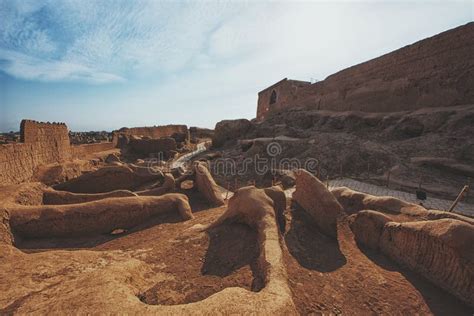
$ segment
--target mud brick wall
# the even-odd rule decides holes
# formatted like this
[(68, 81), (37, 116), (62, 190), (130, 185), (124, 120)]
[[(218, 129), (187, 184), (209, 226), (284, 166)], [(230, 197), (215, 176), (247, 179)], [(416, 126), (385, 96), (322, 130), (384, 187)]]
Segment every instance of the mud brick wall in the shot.
[[(280, 111), (286, 108), (304, 106), (323, 110), (344, 111), (383, 112), (391, 112), (411, 110), (427, 107), (443, 107), (466, 104), (472, 104), (474, 100), (474, 36), (474, 21), (465, 25), (442, 33), (407, 46), (382, 56), (343, 70), (328, 77), (323, 81), (300, 88), (294, 99), (282, 103), (278, 102), (273, 108), (274, 111)], [(262, 119), (269, 113), (260, 106), (256, 117)]]
[[(257, 119), (262, 120), (264, 117), (266, 112), (267, 112), (274, 108), (281, 109), (288, 105), (292, 104), (296, 99), (299, 92), (302, 88), (310, 85), (310, 82), (299, 81), (295, 80), (289, 80), (286, 78), (273, 85), (259, 92), (258, 96)], [(272, 94), (275, 94), (275, 102), (271, 103)]]
[(144, 127), (124, 128), (118, 131), (120, 133), (126, 135), (144, 136), (156, 139), (156, 138), (169, 137), (176, 133), (179, 134), (188, 134), (188, 129), (186, 125), (163, 125), (165, 126)]
[(83, 158), (88, 155), (99, 152), (106, 151), (116, 148), (113, 142), (103, 142), (101, 143), (85, 144), (79, 145), (75, 145), (71, 146), (72, 154), (73, 158)]
[(189, 143), (190, 139), (190, 134), (187, 125), (163, 125), (165, 126), (141, 127), (127, 128), (123, 128), (119, 130), (113, 132), (113, 136), (112, 143), (117, 147), (121, 148), (127, 144), (130, 136), (147, 137), (153, 139), (172, 137), (178, 142), (182, 142)]
[(133, 152), (146, 155), (152, 153), (163, 153), (167, 157), (170, 151), (176, 151), (177, 147), (176, 141), (172, 138), (168, 138), (154, 139), (137, 139), (139, 140), (131, 139), (129, 145)]
[(22, 120), (20, 127), (20, 143), (12, 144), (0, 145), (0, 185), (19, 183), (30, 180), (33, 176), (35, 171), (39, 166), (48, 164), (64, 162), (76, 158), (82, 158), (91, 153), (108, 150), (114, 148), (113, 143), (105, 143), (71, 146), (70, 143), (67, 126), (63, 123), (46, 123), (29, 120)]
[(27, 120), (23, 120), (20, 127), (21, 139), (21, 143), (14, 144), (0, 145), (0, 184), (6, 184), (17, 183), (29, 180), (38, 166), (46, 164), (65, 161), (71, 158), (69, 139), (67, 126), (62, 123), (43, 123)]

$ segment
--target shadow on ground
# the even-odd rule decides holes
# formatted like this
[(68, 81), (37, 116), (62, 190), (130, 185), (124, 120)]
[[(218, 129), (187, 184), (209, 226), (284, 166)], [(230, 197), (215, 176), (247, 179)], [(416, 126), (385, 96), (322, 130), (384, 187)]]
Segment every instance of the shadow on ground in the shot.
[[(150, 219), (145, 223), (136, 226), (120, 234), (115, 235), (109, 234), (105, 234), (86, 236), (73, 236), (65, 238), (44, 238), (26, 239), (16, 238), (15, 246), (20, 249), (28, 253), (47, 251), (54, 249), (65, 249), (69, 250), (91, 248), (97, 247), (110, 241), (115, 240), (142, 230), (145, 230), (154, 226), (166, 223), (177, 223), (182, 221), (181, 216), (177, 213), (167, 213), (163, 214), (160, 214)], [(115, 229), (120, 229), (123, 227), (118, 227)]]
[(262, 277), (257, 264), (259, 253), (259, 248), (257, 238), (257, 232), (244, 224), (235, 224), (225, 224), (210, 230), (208, 233), (209, 237), (209, 246), (205, 255), (201, 271), (202, 275), (211, 275), (221, 277), (225, 277), (230, 275), (241, 268), (248, 265), (251, 269), (253, 277), (251, 288), (254, 291), (258, 291), (264, 286)]
[(431, 312), (435, 315), (474, 315), (474, 309), (469, 308), (467, 305), (449, 293), (437, 287), (427, 280), (406, 268), (399, 265), (380, 253), (362, 246), (358, 245), (362, 253), (373, 262), (382, 268), (389, 271), (398, 271), (409, 282), (416, 288), (428, 306)]
[(290, 226), (285, 236), (285, 241), (290, 254), (297, 260), (300, 265), (307, 269), (315, 270), (321, 272), (331, 272), (345, 265), (347, 261), (340, 249), (337, 240), (331, 238), (320, 232), (311, 217), (300, 207), (293, 203), (291, 208), (292, 216)]

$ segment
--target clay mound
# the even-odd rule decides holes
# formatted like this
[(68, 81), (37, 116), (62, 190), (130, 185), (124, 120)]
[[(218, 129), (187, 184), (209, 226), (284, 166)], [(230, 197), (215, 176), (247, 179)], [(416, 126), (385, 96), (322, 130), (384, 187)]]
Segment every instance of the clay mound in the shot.
[(196, 162), (194, 165), (194, 170), (195, 178), (194, 182), (199, 192), (204, 195), (205, 198), (214, 206), (220, 206), (225, 204), (220, 190), (209, 171), (206, 164), (202, 162)]
[(419, 273), (435, 284), (453, 294), (474, 308), (474, 251), (474, 226), (457, 220), (449, 219), (404, 223), (398, 223), (390, 222), (385, 225), (380, 241), (380, 248), (383, 253), (398, 262)]
[(343, 212), (343, 209), (337, 200), (322, 182), (305, 170), (301, 169), (296, 172), (296, 190), (293, 194), (293, 198), (303, 209), (309, 213), (315, 222), (322, 231), (332, 237), (336, 237), (337, 233), (336, 229), (337, 219)]
[(169, 212), (178, 212), (185, 221), (193, 217), (187, 196), (180, 194), (169, 194), (158, 197), (134, 197), (112, 198), (79, 204), (23, 207), (13, 207), (9, 209), (11, 215), (10, 224), (14, 233), (26, 238), (36, 238), (78, 236), (108, 233), (118, 228), (130, 228), (144, 222), (157, 214)]
[(55, 190), (67, 191), (75, 193), (102, 193), (117, 190), (132, 190), (142, 184), (159, 179), (161, 174), (153, 174), (155, 172), (137, 171), (127, 166), (108, 166), (93, 172), (85, 174), (72, 180), (54, 186)]
[(86, 172), (90, 172), (95, 170), (98, 168), (89, 160), (85, 160), (75, 159), (75, 160), (64, 162), (44, 165), (40, 166), (35, 170), (33, 178), (47, 185), (51, 185), (64, 182), (82, 175), (82, 174)]
[[(285, 238), (286, 246), (278, 243), (282, 240), (274, 218), (281, 199), (269, 196), (272, 192), (281, 197), (279, 188), (256, 189), (251, 187), (239, 190), (226, 209), (222, 207), (199, 212), (192, 221), (176, 222), (175, 214), (167, 213), (149, 219), (120, 236), (92, 236), (71, 238), (92, 241), (88, 244), (74, 244), (62, 243), (59, 248), (68, 248), (75, 251), (52, 250), (39, 240), (39, 247), (28, 247), (30, 239), (23, 245), (28, 254), (0, 242), (0, 289), (0, 313), (6, 314), (45, 313), (104, 313), (169, 314), (247, 314), (262, 313), (283, 314), (310, 313), (333, 314), (347, 313), (354, 314), (414, 314), (470, 314), (468, 308), (458, 300), (379, 255), (359, 251), (346, 219), (338, 222), (338, 240), (328, 237), (313, 227), (310, 214), (298, 208), (285, 214), (290, 226)], [(226, 215), (204, 233), (199, 233), (196, 224), (209, 225), (222, 213)], [(94, 247), (89, 250), (77, 250), (77, 247)], [(297, 304), (298, 312), (294, 307), (293, 300)]]
[(436, 210), (428, 210), (421, 206), (411, 203), (389, 196), (376, 196), (352, 190), (346, 187), (340, 187), (330, 190), (344, 208), (344, 211), (349, 214), (353, 214), (361, 211), (362, 210), (373, 210), (391, 214), (401, 214), (410, 216), (414, 219), (429, 220), (448, 218), (459, 220), (474, 225), (474, 219), (459, 214)]
[(137, 194), (127, 190), (117, 190), (109, 192), (103, 193), (88, 194), (86, 193), (73, 193), (65, 191), (45, 190), (43, 194), (43, 205), (60, 205), (82, 203), (110, 198), (115, 197), (124, 197), (137, 196)]
[(139, 196), (159, 196), (164, 194), (169, 193), (174, 191), (176, 187), (175, 179), (170, 173), (164, 175), (164, 178), (163, 183), (161, 186), (146, 190), (136, 191), (135, 193)]
[(426, 219), (431, 220), (443, 219), (445, 218), (450, 219), (454, 219), (462, 221), (467, 223), (471, 225), (474, 225), (474, 218), (454, 213), (446, 212), (447, 211), (434, 210), (430, 210), (427, 215)]
[(211, 225), (208, 229), (219, 225), (231, 219), (241, 222), (253, 227), (257, 224), (261, 224), (260, 222), (266, 215), (275, 218), (277, 212), (282, 212), (282, 208), (286, 208), (286, 197), (283, 191), (277, 187), (262, 189), (258, 189), (253, 186), (249, 186), (238, 189), (229, 200), (228, 208), (224, 214)]
[(391, 218), (381, 213), (375, 211), (365, 210), (361, 210), (356, 216), (351, 226), (351, 229), (358, 244), (369, 248), (373, 250), (378, 250), (379, 246), (379, 241), (386, 223), (391, 221)]
[[(291, 297), (291, 293), (287, 283), (287, 277), (286, 270), (282, 261), (283, 259), (281, 247), (279, 241), (280, 237), (275, 217), (275, 202), (266, 194), (264, 189), (258, 189), (251, 186), (241, 188), (235, 192), (233, 196), (229, 199), (228, 208), (215, 222), (204, 228), (208, 231), (226, 223), (236, 222), (243, 223), (257, 230), (260, 253), (258, 261), (258, 265), (262, 271), (263, 289), (259, 292), (247, 297), (248, 306), (257, 306), (266, 312), (289, 313), (295, 313), (295, 308)], [(263, 302), (274, 302), (270, 305), (268, 304), (262, 305)], [(276, 189), (272, 189), (276, 193)]]
[(274, 186), (272, 187), (264, 189), (266, 195), (272, 199), (274, 203), (275, 215), (281, 232), (283, 233), (285, 230), (286, 220), (284, 214), (285, 209), (286, 211), (287, 205), (287, 199), (285, 193), (280, 186)]
[(414, 204), (389, 196), (375, 196), (352, 190), (346, 187), (339, 187), (331, 190), (333, 194), (344, 208), (345, 212), (349, 214), (353, 214), (365, 209), (381, 211), (398, 214), (402, 213), (410, 215), (426, 215), (428, 211), (424, 207)]
[[(0, 302), (3, 313), (26, 313), (34, 311), (38, 313), (87, 313), (111, 313), (162, 314), (250, 314), (256, 311), (266, 314), (296, 314), (286, 279), (285, 269), (283, 263), (278, 231), (274, 216), (273, 201), (261, 190), (252, 188), (247, 190), (252, 192), (240, 192), (241, 199), (234, 199), (232, 203), (233, 214), (237, 215), (234, 219), (239, 220), (239, 206), (258, 205), (266, 209), (254, 208), (255, 212), (262, 216), (248, 216), (251, 226), (244, 229), (255, 231), (250, 236), (258, 253), (255, 268), (261, 272), (264, 287), (258, 293), (239, 287), (228, 287), (202, 300), (195, 296), (188, 297), (194, 303), (174, 305), (149, 305), (139, 299), (144, 299), (141, 293), (159, 283), (170, 282), (174, 279), (173, 274), (159, 272), (148, 263), (153, 254), (146, 256), (147, 250), (140, 247), (135, 251), (103, 251), (99, 249), (92, 251), (50, 251), (26, 254), (10, 246), (0, 246), (1, 274), (5, 285), (19, 279), (20, 271), (36, 271), (40, 273), (25, 273), (14, 288), (7, 286), (5, 298)], [(204, 273), (222, 274), (223, 265), (229, 263), (223, 258), (215, 258), (220, 252), (225, 250), (218, 247), (216, 252), (210, 251), (203, 264)], [(195, 235), (196, 229), (188, 229), (173, 237), (178, 239), (182, 236), (189, 244), (198, 239)], [(217, 242), (221, 237), (213, 234), (227, 231), (225, 225), (209, 229), (212, 241)], [(207, 260), (224, 263), (217, 266), (207, 264)], [(172, 271), (186, 267), (182, 264), (176, 267), (170, 267)], [(141, 242), (145, 245), (150, 242), (142, 235)], [(242, 231), (237, 229), (237, 235), (232, 235), (235, 240)], [(181, 294), (189, 290), (177, 288)], [(166, 293), (158, 289), (162, 299)], [(190, 255), (183, 252), (183, 261)], [(137, 243), (135, 239), (128, 241), (132, 244)], [(245, 224), (230, 224), (238, 227)], [(140, 255), (140, 259), (130, 258)], [(121, 245), (119, 239), (114, 240)], [(186, 286), (194, 286), (188, 282)], [(241, 256), (236, 252), (235, 257)], [(170, 243), (165, 240), (164, 245)], [(46, 280), (41, 276), (47, 276)]]

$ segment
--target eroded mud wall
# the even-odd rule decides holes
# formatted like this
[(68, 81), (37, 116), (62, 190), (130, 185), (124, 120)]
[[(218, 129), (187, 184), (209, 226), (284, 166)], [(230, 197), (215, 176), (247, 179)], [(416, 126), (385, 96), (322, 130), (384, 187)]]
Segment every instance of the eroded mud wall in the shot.
[(88, 144), (79, 145), (75, 145), (71, 146), (73, 158), (81, 158), (90, 154), (114, 149), (115, 147), (113, 143), (114, 142), (104, 142), (100, 143)]
[(0, 185), (19, 183), (30, 180), (33, 176), (35, 171), (39, 166), (48, 164), (64, 162), (76, 158), (82, 158), (88, 154), (108, 150), (114, 147), (112, 143), (105, 143), (71, 146), (70, 143), (67, 126), (63, 123), (50, 123), (38, 122), (30, 120), (22, 120), (20, 127), (20, 142), (12, 144), (0, 145)]
[(130, 136), (130, 135), (139, 136), (143, 136), (148, 137), (154, 139), (165, 137), (170, 137), (174, 135), (174, 134), (178, 134), (185, 135), (186, 138), (189, 139), (189, 134), (188, 129), (186, 125), (163, 125), (165, 126), (141, 127), (127, 128), (123, 128), (119, 130), (114, 132), (114, 141), (117, 142), (117, 138), (119, 134)]
[(46, 164), (64, 161), (71, 158), (71, 154), (67, 126), (63, 123), (44, 123), (27, 120), (23, 120), (20, 127), (21, 139), (21, 143), (14, 144), (0, 145), (0, 184), (5, 184), (18, 183), (29, 180), (33, 175), (34, 171), (38, 166)]
[[(411, 110), (427, 107), (442, 107), (474, 103), (474, 59), (470, 56), (474, 56), (474, 22), (439, 34), (404, 47), (382, 56), (348, 68), (329, 76), (325, 80), (300, 88), (294, 99), (289, 102), (277, 102), (273, 107), (273, 111), (279, 111), (289, 107), (304, 106), (323, 110), (377, 112), (391, 112)], [(264, 118), (268, 114), (263, 107), (259, 107), (258, 119)]]

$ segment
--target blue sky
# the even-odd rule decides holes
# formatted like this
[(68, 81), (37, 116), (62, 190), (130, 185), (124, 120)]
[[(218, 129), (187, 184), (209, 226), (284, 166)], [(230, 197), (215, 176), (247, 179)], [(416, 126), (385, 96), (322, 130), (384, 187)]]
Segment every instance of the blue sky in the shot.
[(362, 2), (347, 1), (263, 2), (172, 1), (66, 0), (58, 1), (0, 0), (0, 131), (18, 130), (21, 118), (66, 122), (71, 130), (110, 130), (122, 127), (182, 123), (192, 126), (212, 127), (222, 119), (255, 117), (257, 92), (285, 77), (302, 80), (321, 79), (339, 70), (473, 20), (474, 1)]

